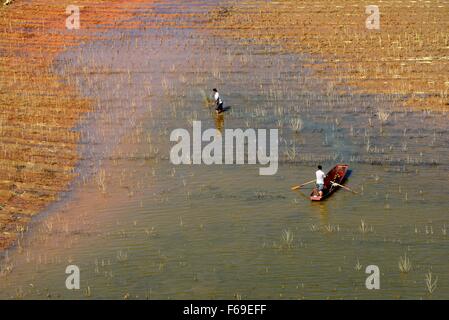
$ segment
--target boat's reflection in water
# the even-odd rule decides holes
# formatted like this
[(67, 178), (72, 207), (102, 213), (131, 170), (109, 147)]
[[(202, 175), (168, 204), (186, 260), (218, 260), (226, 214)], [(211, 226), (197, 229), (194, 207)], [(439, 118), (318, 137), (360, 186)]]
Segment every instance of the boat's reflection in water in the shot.
[(310, 204), (314, 214), (319, 217), (320, 222), (322, 226), (328, 225), (329, 223), (329, 212), (328, 208), (327, 203), (326, 201), (322, 202), (316, 202), (314, 201), (310, 203)]
[(305, 203), (306, 205), (306, 203), (310, 204), (311, 212), (313, 212), (313, 215), (319, 217), (320, 223), (323, 227), (324, 226), (329, 224), (329, 211), (327, 205), (327, 201), (310, 201), (310, 199), (308, 195), (306, 195), (300, 188), (297, 193), (300, 197), (304, 199)]

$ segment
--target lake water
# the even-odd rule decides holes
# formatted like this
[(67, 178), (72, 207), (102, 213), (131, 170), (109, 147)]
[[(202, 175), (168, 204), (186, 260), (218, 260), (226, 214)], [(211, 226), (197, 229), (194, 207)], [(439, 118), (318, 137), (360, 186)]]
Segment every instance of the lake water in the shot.
[[(318, 79), (303, 65), (307, 56), (281, 53), (277, 49), (255, 44), (243, 46), (232, 40), (212, 37), (210, 31), (201, 27), (181, 28), (166, 25), (161, 28), (110, 31), (99, 40), (86, 43), (61, 55), (54, 68), (68, 81), (77, 85), (82, 95), (92, 98), (96, 108), (79, 126), (82, 133), (80, 176), (65, 195), (35, 220), (21, 241), (1, 262), (0, 298), (75, 299), (318, 299), (324, 298), (369, 299), (449, 298), (448, 188), (449, 140), (448, 114), (415, 111), (398, 108), (398, 97), (374, 95), (335, 94), (330, 83)], [(176, 127), (190, 130), (194, 120), (202, 121), (203, 128), (279, 129), (279, 170), (275, 176), (259, 176), (259, 165), (174, 165), (169, 162), (170, 134)], [(340, 190), (323, 203), (312, 203), (307, 196), (311, 191), (291, 192), (291, 186), (314, 179), (315, 166), (320, 163), (328, 170), (337, 163), (348, 163), (353, 171), (346, 184), (360, 193), (356, 194)], [(179, 24), (192, 25), (192, 13), (211, 9), (211, 1), (186, 1), (181, 5), (156, 4), (156, 14), (178, 14)], [(217, 86), (230, 110), (220, 117), (203, 100)], [(366, 290), (365, 267), (377, 264), (381, 273), (381, 290)], [(65, 286), (67, 265), (77, 265), (81, 271), (81, 290), (69, 291)], [(429, 271), (437, 282), (436, 290), (430, 296), (425, 279)], [(407, 273), (401, 272), (398, 265), (401, 257), (409, 259), (413, 268)], [(377, 115), (380, 109), (390, 115), (382, 126)], [(139, 18), (151, 25), (158, 16), (149, 14)], [(299, 118), (303, 126), (297, 132), (291, 125)], [(291, 242), (282, 239), (286, 232), (294, 236)]]

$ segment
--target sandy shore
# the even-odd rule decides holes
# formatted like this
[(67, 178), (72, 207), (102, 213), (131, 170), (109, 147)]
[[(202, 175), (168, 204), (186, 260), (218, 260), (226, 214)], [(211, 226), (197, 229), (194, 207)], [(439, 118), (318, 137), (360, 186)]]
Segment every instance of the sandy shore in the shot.
[[(27, 1), (15, 0), (9, 6), (0, 6), (0, 101), (1, 105), (0, 126), (0, 250), (8, 247), (21, 238), (31, 217), (57, 198), (59, 193), (67, 188), (74, 175), (74, 168), (78, 162), (77, 145), (80, 137), (78, 132), (73, 130), (82, 115), (92, 109), (92, 103), (78, 96), (75, 88), (65, 83), (51, 71), (51, 66), (56, 55), (69, 47), (98, 36), (100, 32), (109, 28), (137, 28), (139, 23), (128, 21), (124, 24), (124, 19), (133, 15), (139, 6), (144, 5), (148, 6), (149, 1), (137, 0), (129, 1), (79, 0), (75, 1), (57, 0), (41, 0)], [(81, 9), (81, 30), (66, 30), (66, 7), (70, 4), (78, 5)]]
[(345, 92), (362, 93), (376, 93), (406, 95), (398, 99), (401, 105), (429, 110), (442, 111), (449, 109), (449, 31), (448, 2), (439, 0), (403, 2), (399, 1), (390, 1), (379, 3), (380, 17), (380, 30), (368, 30), (364, 24), (368, 16), (365, 12), (365, 7), (374, 3), (368, 1), (350, 0), (292, 0), (265, 2), (249, 0), (237, 2), (234, 7), (223, 7), (212, 14), (211, 27), (215, 29), (217, 35), (233, 37), (247, 43), (247, 41), (279, 45), (285, 51), (311, 54), (308, 66), (312, 67), (317, 75), (327, 80), (332, 91)]

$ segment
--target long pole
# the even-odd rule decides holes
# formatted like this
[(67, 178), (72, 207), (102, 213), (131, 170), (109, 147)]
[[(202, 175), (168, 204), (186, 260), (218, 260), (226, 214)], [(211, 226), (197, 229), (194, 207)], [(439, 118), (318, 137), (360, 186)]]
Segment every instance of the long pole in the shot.
[(290, 189), (293, 190), (297, 190), (304, 186), (312, 183), (315, 182), (315, 179), (310, 181), (297, 186), (294, 186)]

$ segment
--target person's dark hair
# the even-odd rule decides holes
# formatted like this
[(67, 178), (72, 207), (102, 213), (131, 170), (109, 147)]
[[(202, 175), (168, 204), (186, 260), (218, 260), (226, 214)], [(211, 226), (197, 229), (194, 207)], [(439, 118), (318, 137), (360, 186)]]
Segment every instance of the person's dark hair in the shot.
[(211, 91), (217, 92), (217, 89), (215, 88)]
[(318, 169), (321, 170), (322, 170), (322, 166), (320, 165), (318, 165)]

